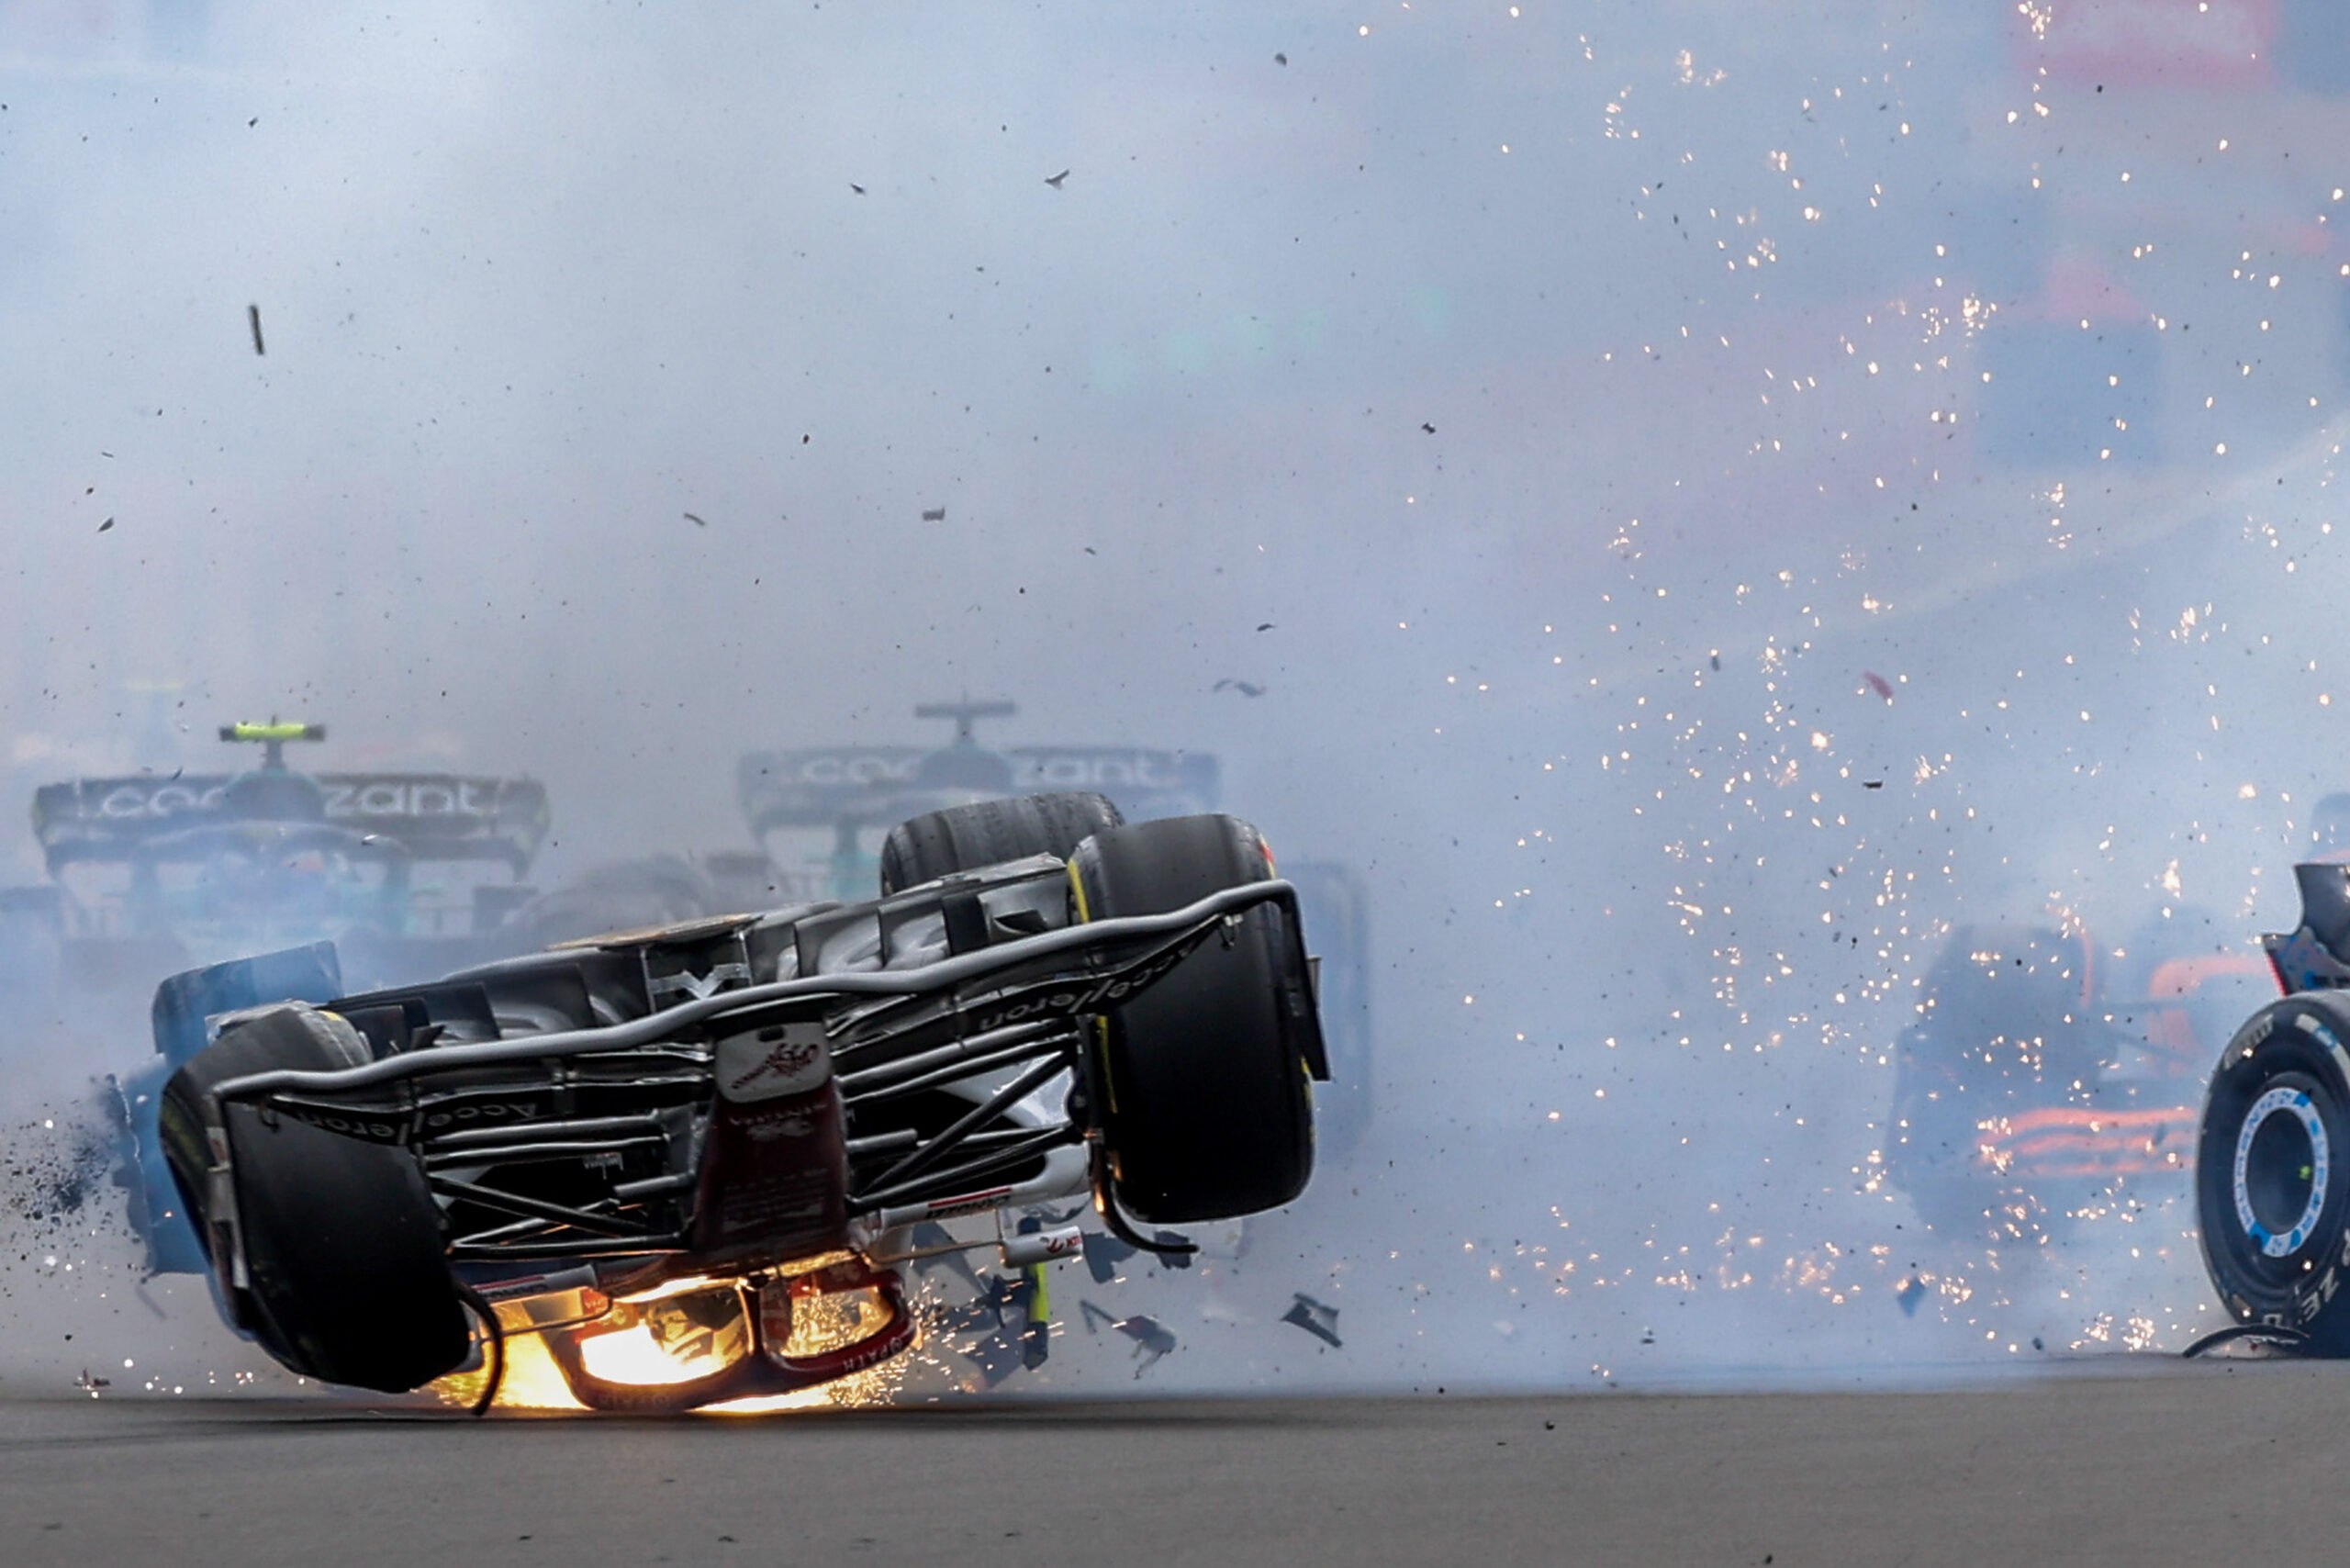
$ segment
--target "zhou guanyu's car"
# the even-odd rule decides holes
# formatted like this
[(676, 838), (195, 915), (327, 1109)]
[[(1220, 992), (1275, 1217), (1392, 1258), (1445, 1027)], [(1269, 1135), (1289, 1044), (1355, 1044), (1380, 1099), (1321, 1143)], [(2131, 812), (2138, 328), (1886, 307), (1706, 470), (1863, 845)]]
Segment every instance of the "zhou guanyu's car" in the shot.
[[(174, 1070), (161, 1105), (162, 1149), (203, 1244), (223, 1314), (289, 1369), (329, 1382), (397, 1391), (441, 1379), (505, 1335), (539, 1333), (575, 1397), (594, 1409), (682, 1409), (814, 1386), (889, 1359), (914, 1338), (899, 1271), (917, 1226), (1089, 1193), (1102, 1225), (1132, 1246), (1180, 1252), (1181, 1238), (1136, 1227), (1227, 1218), (1286, 1203), (1304, 1188), (1313, 1160), (1310, 1078), (1327, 1076), (1295, 897), (1251, 827), (1209, 814), (1125, 825), (1102, 796), (1050, 795), (968, 804), (901, 824), (884, 858), (883, 896), (607, 936), (464, 970), (434, 983), (341, 997), (326, 946), (174, 976), (155, 999), (156, 1040)], [(1027, 1264), (1082, 1244), (1076, 1226), (1006, 1238), (1007, 1263)]]

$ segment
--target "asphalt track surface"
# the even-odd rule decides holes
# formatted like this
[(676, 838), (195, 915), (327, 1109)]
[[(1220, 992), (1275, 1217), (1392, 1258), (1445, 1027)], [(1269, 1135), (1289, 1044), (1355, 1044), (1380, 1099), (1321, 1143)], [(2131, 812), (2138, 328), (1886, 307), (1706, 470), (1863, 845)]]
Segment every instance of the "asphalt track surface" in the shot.
[(0, 1405), (0, 1563), (745, 1562), (1353, 1564), (1480, 1562), (1736, 1564), (2223, 1562), (2241, 1557), (2333, 1561), (2350, 1517), (2350, 1365), (2154, 1364), (2132, 1359), (2125, 1371), (2089, 1369), (1975, 1391), (990, 1404), (738, 1418), (464, 1417), (378, 1412), (328, 1401), (64, 1400)]

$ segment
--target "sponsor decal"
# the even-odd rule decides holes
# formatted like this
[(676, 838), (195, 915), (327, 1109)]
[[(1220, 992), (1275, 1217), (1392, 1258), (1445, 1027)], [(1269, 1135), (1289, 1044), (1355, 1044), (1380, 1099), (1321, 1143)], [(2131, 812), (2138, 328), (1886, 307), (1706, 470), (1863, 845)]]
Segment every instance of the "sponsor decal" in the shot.
[(862, 786), (907, 780), (913, 777), (921, 756), (876, 753), (838, 753), (802, 756), (789, 760), (781, 770), (790, 781), (819, 786)]
[(1195, 948), (1202, 938), (1187, 941), (1125, 971), (1086, 985), (1075, 986), (1063, 983), (1055, 988), (1018, 993), (992, 1007), (975, 1008), (972, 1014), (974, 1032), (983, 1032), (1033, 1019), (1075, 1015), (1101, 1011), (1150, 987), (1182, 962)]
[(990, 1208), (1013, 1193), (1013, 1187), (1006, 1185), (958, 1196), (932, 1201), (924, 1205), (924, 1211), (932, 1219), (943, 1219)]
[(414, 1137), (431, 1137), (438, 1133), (484, 1126), (518, 1125), (541, 1118), (543, 1109), (536, 1101), (522, 1099), (463, 1103), (413, 1113), (337, 1107), (285, 1099), (273, 1099), (263, 1102), (270, 1111), (330, 1132), (372, 1142), (403, 1144)]
[(1177, 754), (1146, 751), (1042, 751), (1030, 749), (1012, 754), (1016, 764), (1015, 781), (1022, 789), (1069, 790), (1076, 789), (1175, 789), (1191, 781), (1184, 778)]
[(453, 778), (404, 779), (388, 778), (373, 779), (320, 780), (324, 790), (324, 811), (327, 818), (421, 818), (460, 816), (490, 817), (496, 814), (499, 791), (496, 782)]
[[(320, 790), (324, 813), (329, 820), (375, 819), (496, 818), (506, 797), (505, 781), (490, 778), (423, 776), (311, 775)], [(126, 779), (88, 781), (81, 785), (50, 787), (40, 792), (46, 800), (55, 800), (49, 789), (69, 791), (71, 816), (120, 822), (166, 819), (220, 809), (232, 778), (218, 775), (171, 780)]]
[(96, 814), (110, 819), (165, 818), (189, 812), (217, 808), (227, 784), (223, 782), (194, 787), (185, 783), (167, 783), (152, 786), (130, 783), (118, 785), (106, 791), (97, 801)]
[(715, 1070), (721, 1092), (731, 1103), (748, 1103), (814, 1091), (830, 1080), (831, 1065), (822, 1024), (812, 1021), (777, 1025), (720, 1040), (715, 1050)]

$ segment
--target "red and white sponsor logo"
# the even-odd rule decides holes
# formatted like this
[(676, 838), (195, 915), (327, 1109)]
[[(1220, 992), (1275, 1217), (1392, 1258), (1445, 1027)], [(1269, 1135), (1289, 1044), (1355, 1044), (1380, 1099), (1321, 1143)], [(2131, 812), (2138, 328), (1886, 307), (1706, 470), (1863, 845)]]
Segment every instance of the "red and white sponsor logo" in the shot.
[(812, 1022), (784, 1025), (727, 1038), (718, 1043), (715, 1057), (716, 1076), (722, 1095), (731, 1103), (748, 1103), (815, 1090), (828, 1081), (832, 1070), (822, 1024)]

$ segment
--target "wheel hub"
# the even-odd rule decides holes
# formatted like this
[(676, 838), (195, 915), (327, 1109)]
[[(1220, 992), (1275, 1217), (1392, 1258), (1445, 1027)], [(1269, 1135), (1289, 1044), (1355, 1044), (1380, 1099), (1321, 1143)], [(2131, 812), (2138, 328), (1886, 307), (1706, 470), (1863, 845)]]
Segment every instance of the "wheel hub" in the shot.
[(2298, 1088), (2281, 1084), (2264, 1092), (2247, 1110), (2236, 1141), (2232, 1174), (2232, 1193), (2238, 1223), (2265, 1256), (2280, 1259), (2297, 1252), (2311, 1235), (2324, 1205), (2330, 1169), (2330, 1143), (2323, 1122), (2309, 1093)]

